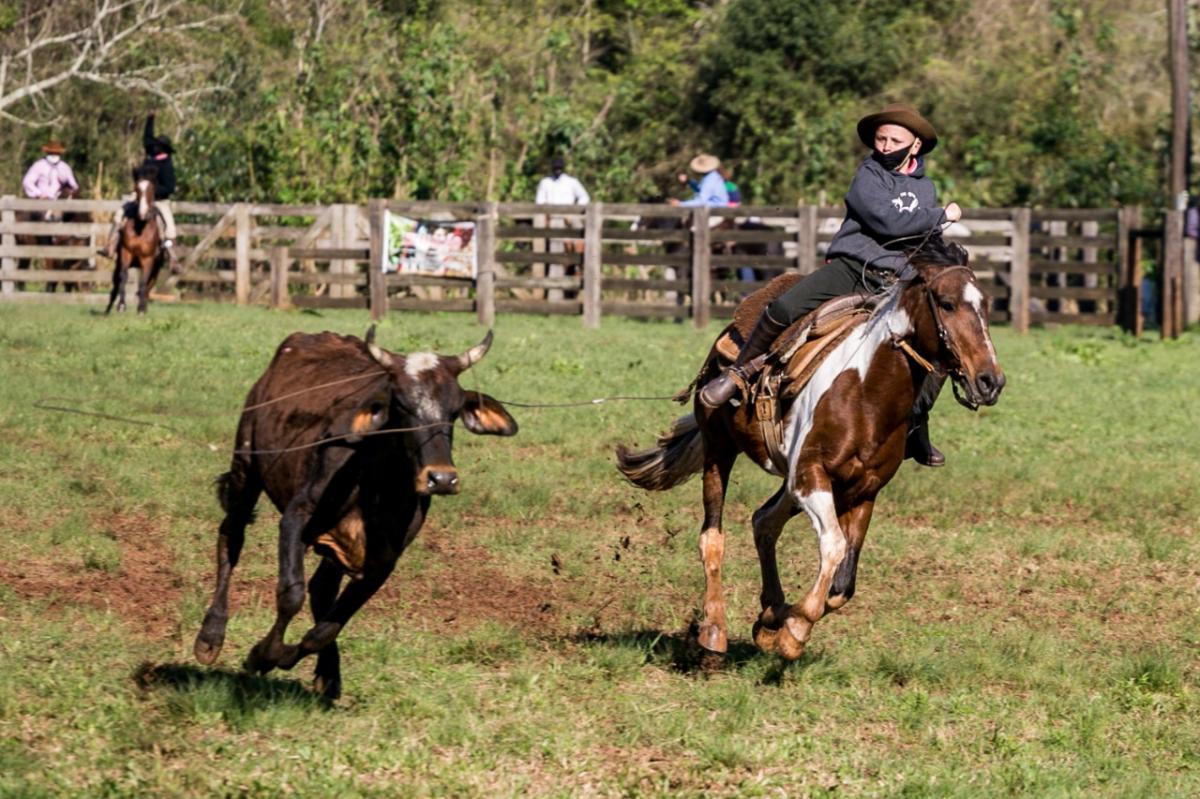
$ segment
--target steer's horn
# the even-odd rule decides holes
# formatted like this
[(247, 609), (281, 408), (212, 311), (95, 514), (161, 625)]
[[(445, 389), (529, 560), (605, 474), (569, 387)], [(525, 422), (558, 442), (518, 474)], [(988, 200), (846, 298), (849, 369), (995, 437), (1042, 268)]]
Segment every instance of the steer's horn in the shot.
[(493, 338), (493, 332), (489, 330), (481, 343), (471, 348), (466, 352), (458, 357), (459, 372), (464, 371), (480, 361), (488, 351), (491, 345)]
[(365, 341), (368, 350), (372, 357), (382, 366), (386, 368), (391, 368), (393, 361), (392, 356), (374, 343), (376, 326), (372, 323), (365, 336)]

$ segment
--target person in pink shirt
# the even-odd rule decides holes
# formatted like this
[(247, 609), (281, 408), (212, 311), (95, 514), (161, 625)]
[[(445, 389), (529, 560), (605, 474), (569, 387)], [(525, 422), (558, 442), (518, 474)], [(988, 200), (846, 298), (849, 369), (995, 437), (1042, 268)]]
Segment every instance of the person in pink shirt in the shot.
[(42, 147), (45, 156), (34, 163), (25, 174), (22, 184), (26, 197), (33, 199), (57, 199), (63, 192), (64, 186), (77, 192), (79, 187), (71, 168), (62, 158), (66, 148), (58, 141), (53, 139)]

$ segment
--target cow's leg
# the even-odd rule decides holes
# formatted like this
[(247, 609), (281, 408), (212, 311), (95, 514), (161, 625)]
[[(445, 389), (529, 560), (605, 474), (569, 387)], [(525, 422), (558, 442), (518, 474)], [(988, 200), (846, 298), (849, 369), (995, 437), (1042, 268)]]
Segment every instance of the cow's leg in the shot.
[(194, 654), (201, 663), (210, 664), (215, 661), (223, 645), (228, 617), (228, 594), (232, 572), (238, 562), (243, 545), (245, 528), (253, 519), (255, 505), (263, 489), (256, 475), (252, 474), (246, 464), (236, 459), (230, 471), (218, 479), (218, 497), (227, 514), (220, 525), (217, 544), (217, 566), (216, 587), (213, 599), (194, 643)]
[(253, 647), (244, 664), (246, 671), (265, 673), (276, 667), (288, 654), (288, 649), (284, 644), (284, 635), (290, 622), (303, 606), (305, 589), (303, 567), (304, 545), (302, 539), (303, 531), (311, 519), (314, 509), (306, 491), (302, 491), (287, 505), (280, 522), (280, 533), (278, 550), (279, 568), (276, 590), (276, 619), (266, 636)]
[(703, 648), (711, 652), (722, 654), (727, 651), (727, 625), (725, 599), (722, 586), (721, 574), (725, 537), (722, 527), (723, 508), (729, 475), (737, 453), (734, 449), (707, 446), (703, 474), (703, 491), (704, 519), (699, 541), (700, 553), (705, 573), (705, 588), (702, 601), (703, 618), (699, 626), (698, 641)]
[(753, 628), (753, 637), (757, 646), (765, 652), (776, 651), (778, 630), (789, 610), (779, 575), (776, 556), (776, 543), (785, 525), (799, 510), (785, 484), (765, 503), (753, 515), (754, 539), (761, 571), (760, 615)]
[(826, 602), (827, 613), (840, 608), (853, 597), (855, 590), (856, 574), (859, 554), (863, 545), (872, 515), (874, 502), (874, 498), (860, 502), (842, 514), (839, 521), (846, 534), (848, 544), (845, 558), (838, 567), (833, 579)]
[(823, 473), (810, 475), (797, 490), (797, 499), (812, 521), (818, 537), (820, 561), (817, 577), (812, 587), (800, 603), (790, 608), (777, 637), (777, 649), (783, 657), (793, 661), (802, 655), (813, 626), (825, 613), (827, 599), (834, 574), (844, 559), (847, 548), (846, 537), (840, 525), (834, 497), (828, 480)]
[[(332, 611), (342, 582), (343, 572), (339, 565), (327, 559), (323, 559), (309, 582), (310, 606), (315, 624), (323, 619)], [(315, 672), (314, 689), (326, 698), (332, 700), (339, 698), (341, 694), (340, 665), (340, 654), (336, 640), (332, 640), (323, 648), (319, 650)]]

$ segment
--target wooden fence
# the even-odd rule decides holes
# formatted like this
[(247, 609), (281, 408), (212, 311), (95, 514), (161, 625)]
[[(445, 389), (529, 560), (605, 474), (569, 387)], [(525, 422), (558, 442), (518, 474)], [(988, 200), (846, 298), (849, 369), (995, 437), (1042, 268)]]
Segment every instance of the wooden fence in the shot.
[[(733, 208), (683, 208), (675, 206), (593, 203), (585, 207), (524, 204), (373, 201), (366, 205), (297, 206), (174, 202), (184, 272), (163, 282), (181, 298), (309, 307), (362, 307), (377, 319), (390, 310), (473, 312), (486, 325), (503, 313), (570, 314), (595, 327), (605, 315), (690, 319), (698, 326), (731, 315), (739, 300), (777, 274), (794, 269), (805, 275), (816, 269), (844, 214), (841, 207), (744, 206)], [(1136, 209), (1058, 210), (1016, 208), (968, 210), (946, 236), (967, 246), (975, 272), (993, 297), (992, 320), (1023, 330), (1036, 323), (1121, 324), (1131, 329), (1139, 323), (1140, 213)], [(95, 255), (119, 201), (38, 201), (4, 197), (0, 203), (0, 299), (56, 298), (60, 301), (103, 302), (111, 282), (111, 263)], [(474, 222), (479, 271), (475, 279), (386, 273), (383, 230), (386, 211), (430, 220)], [(90, 213), (95, 221), (19, 222), (25, 211)], [(75, 261), (75, 271), (51, 270), (54, 262)]]

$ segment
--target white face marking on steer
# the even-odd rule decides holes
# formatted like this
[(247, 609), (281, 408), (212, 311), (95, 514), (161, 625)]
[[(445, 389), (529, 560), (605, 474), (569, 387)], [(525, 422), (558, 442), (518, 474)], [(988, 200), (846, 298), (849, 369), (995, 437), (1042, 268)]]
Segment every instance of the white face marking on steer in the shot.
[(869, 367), (879, 347), (894, 337), (900, 338), (912, 332), (912, 324), (906, 311), (899, 307), (899, 291), (877, 312), (875, 317), (858, 327), (829, 354), (797, 398), (784, 421), (785, 434), (781, 443), (781, 448), (789, 466), (787, 475), (789, 492), (794, 489), (795, 464), (812, 427), (815, 410), (820, 400), (840, 375), (847, 371), (856, 370), (860, 381), (865, 381)]
[(438, 363), (438, 357), (436, 354), (427, 352), (418, 352), (406, 356), (405, 361), (405, 371), (408, 376), (414, 378), (419, 377), (422, 373), (435, 369)]

